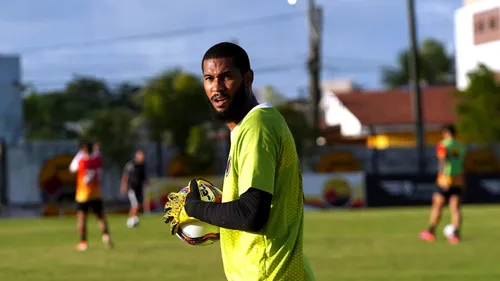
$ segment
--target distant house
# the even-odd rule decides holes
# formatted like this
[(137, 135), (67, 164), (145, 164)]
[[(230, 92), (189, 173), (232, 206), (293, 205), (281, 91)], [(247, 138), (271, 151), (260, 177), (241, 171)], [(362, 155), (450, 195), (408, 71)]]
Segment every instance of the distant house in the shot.
[[(371, 91), (355, 90), (350, 92), (337, 94), (326, 89), (322, 101), (322, 107), (324, 111), (325, 122), (328, 127), (340, 127), (340, 131), (343, 136), (353, 138), (367, 138), (368, 145), (378, 147), (414, 145), (415, 135), (415, 130), (412, 100), (409, 90), (403, 89)], [(435, 144), (440, 138), (439, 130), (444, 125), (453, 123), (457, 121), (453, 96), (455, 90), (455, 86), (434, 86), (421, 89), (422, 94), (423, 122), (425, 126), (427, 144)]]

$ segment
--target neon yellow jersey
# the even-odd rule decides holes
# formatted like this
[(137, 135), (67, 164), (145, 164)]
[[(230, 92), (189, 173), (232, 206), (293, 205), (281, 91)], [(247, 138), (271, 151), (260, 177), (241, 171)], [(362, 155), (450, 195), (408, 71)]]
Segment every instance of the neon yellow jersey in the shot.
[(220, 239), (223, 263), (226, 276), (229, 281), (306, 281), (315, 280), (314, 276), (308, 262), (303, 253), (304, 202), (301, 171), (298, 157), (293, 137), (284, 119), (276, 109), (264, 104), (256, 107), (233, 129), (231, 137), (231, 147), (228, 159), (223, 187), (223, 202), (229, 202), (237, 199), (251, 187), (259, 189), (273, 194), (272, 204), (268, 223), (259, 233), (253, 233), (221, 228)]

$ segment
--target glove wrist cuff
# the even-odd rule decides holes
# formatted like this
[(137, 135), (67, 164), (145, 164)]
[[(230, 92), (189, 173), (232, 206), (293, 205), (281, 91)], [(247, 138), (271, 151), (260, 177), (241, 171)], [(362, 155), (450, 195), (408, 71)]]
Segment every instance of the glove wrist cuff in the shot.
[(200, 200), (186, 200), (184, 208), (185, 208), (185, 211), (188, 216), (191, 217), (198, 219), (197, 211), (199, 204), (200, 203), (204, 201)]

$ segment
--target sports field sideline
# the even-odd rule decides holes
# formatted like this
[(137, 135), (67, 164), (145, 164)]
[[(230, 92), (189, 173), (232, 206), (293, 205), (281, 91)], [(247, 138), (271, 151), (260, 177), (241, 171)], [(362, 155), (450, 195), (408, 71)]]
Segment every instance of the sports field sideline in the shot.
[[(426, 226), (428, 208), (387, 209), (323, 212), (306, 212), (305, 250), (318, 280), (369, 281), (381, 280), (410, 281), (424, 280), (455, 281), (500, 281), (500, 206), (466, 206), (462, 245), (450, 246), (441, 236), (433, 245), (417, 240), (417, 233)], [(66, 281), (79, 280), (91, 281), (166, 280), (186, 280), (219, 281), (224, 280), (218, 244), (205, 247), (189, 246), (169, 234), (159, 214), (143, 218), (140, 227), (136, 229), (126, 229), (124, 216), (114, 216), (110, 218), (112, 234), (117, 248), (106, 251), (100, 241), (100, 235), (95, 220), (90, 220), (89, 247), (87, 252), (80, 253), (75, 250), (77, 239), (75, 219), (71, 218), (0, 220), (0, 280)], [(441, 228), (449, 220), (446, 213)]]

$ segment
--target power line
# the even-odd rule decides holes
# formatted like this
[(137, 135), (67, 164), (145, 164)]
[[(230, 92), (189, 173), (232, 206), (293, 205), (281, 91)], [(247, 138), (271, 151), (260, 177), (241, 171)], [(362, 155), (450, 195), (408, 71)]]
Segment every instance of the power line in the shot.
[[(267, 74), (272, 73), (286, 72), (299, 70), (303, 70), (303, 63), (288, 63), (282, 64), (269, 66), (259, 67), (253, 69), (256, 74), (260, 74), (265, 73)], [(106, 81), (110, 84), (114, 85), (118, 85), (124, 82), (131, 81), (133, 80), (137, 83), (143, 83), (155, 77), (155, 75), (147, 76), (143, 76), (133, 75), (133, 77), (128, 77), (104, 78), (99, 78)], [(32, 82), (26, 81), (29, 83), (40, 86), (61, 86), (65, 84), (71, 80), (61, 79), (62, 80), (57, 79), (57, 80), (48, 81), (37, 83), (39, 82)], [(85, 77), (94, 77), (94, 75), (79, 75)], [(118, 82), (110, 82), (110, 80), (121, 80)]]
[[(146, 61), (135, 60), (131, 60), (91, 61), (87, 61), (74, 64), (73, 62), (71, 67), (67, 65), (59, 66), (55, 66), (51, 63), (39, 64), (42, 68), (40, 71), (46, 74), (48, 70), (59, 69), (57, 70), (73, 71), (76, 69), (80, 69), (96, 67), (113, 66), (129, 66), (138, 64), (142, 64)], [(385, 61), (370, 58), (335, 56), (324, 56), (322, 60), (345, 64), (354, 64), (357, 66), (379, 66), (389, 64)], [(161, 54), (148, 55), (148, 59), (159, 57), (160, 60), (164, 60), (166, 66), (175, 65), (190, 67), (200, 65), (200, 60), (182, 61), (171, 61), (169, 57), (165, 57)], [(259, 61), (279, 61), (302, 60), (306, 58), (306, 54), (299, 54), (289, 57), (252, 57), (252, 62)], [(34, 72), (32, 69), (30, 72)]]
[[(155, 75), (146, 76), (136, 75), (128, 75), (112, 77), (102, 77), (92, 74), (84, 74), (80, 73), (74, 75), (93, 78), (102, 79), (112, 86), (116, 86), (126, 82), (138, 83), (139, 84), (145, 83), (150, 79), (155, 77)], [(295, 63), (290, 63), (258, 67), (254, 68), (256, 75), (266, 74), (289, 73), (295, 71), (305, 71), (305, 69), (302, 62), (297, 62)], [(375, 68), (360, 67), (355, 65), (351, 66), (340, 67), (337, 63), (335, 68), (327, 64), (322, 66), (322, 67), (326, 73), (336, 74), (345, 73), (373, 74), (379, 73), (379, 69)], [(61, 77), (60, 79), (44, 80), (37, 82), (36, 79), (30, 79), (25, 81), (37, 87), (52, 88), (63, 88), (67, 83), (71, 81), (71, 78)]]
[[(89, 70), (93, 68), (106, 67), (129, 67), (133, 66), (142, 65), (148, 66), (147, 60), (114, 60), (110, 61), (86, 61), (83, 63), (74, 64), (70, 65), (55, 66), (52, 64), (40, 64), (40, 69), (30, 70), (29, 73), (41, 73), (45, 75), (49, 71), (56, 70), (60, 70), (70, 72), (77, 70)], [(200, 67), (201, 63), (201, 60), (181, 61), (169, 61), (168, 57), (163, 57), (158, 59), (162, 61), (155, 60), (156, 63), (164, 63), (166, 67), (173, 67), (177, 66), (185, 68)], [(298, 57), (285, 57), (281, 58), (277, 57), (253, 57), (252, 62), (258, 61), (261, 62), (274, 62), (296, 60), (301, 60), (301, 57), (297, 56)], [(155, 58), (155, 56), (151, 56), (147, 59)]]
[[(85, 75), (101, 75), (107, 69), (118, 68), (131, 68), (138, 72), (138, 70), (151, 71), (158, 72), (158, 69), (155, 70), (149, 65), (140, 61), (126, 61), (96, 62), (98, 61), (81, 64), (77, 64), (73, 66), (67, 66), (61, 67), (53, 66), (43, 67), (39, 70), (34, 70), (28, 71), (31, 77), (40, 75), (42, 76), (46, 75), (48, 71), (54, 71), (63, 74), (64, 72)], [(382, 66), (384, 65), (382, 61), (377, 61), (371, 58), (341, 57), (330, 57), (325, 57), (323, 65), (325, 71), (329, 73), (344, 73), (348, 72), (367, 73), (372, 73), (379, 72)], [(292, 62), (295, 66), (295, 62), (300, 61), (301, 64), (305, 55), (297, 55), (290, 57), (283, 58), (275, 57), (258, 57), (253, 60), (271, 63), (276, 62)], [(200, 65), (200, 61), (190, 61), (188, 62), (166, 62), (164, 68), (178, 67), (189, 70)], [(283, 69), (282, 64), (276, 65), (273, 64), (272, 66), (260, 67), (255, 68), (256, 71), (267, 73), (275, 68)], [(42, 80), (45, 78), (32, 78), (28, 80)], [(338, 67), (330, 67), (332, 62)]]
[(24, 54), (30, 54), (50, 50), (65, 48), (83, 47), (107, 44), (111, 44), (121, 42), (134, 41), (162, 37), (166, 37), (170, 38), (214, 31), (221, 28), (229, 29), (237, 27), (245, 26), (266, 24), (271, 22), (287, 20), (300, 16), (304, 16), (303, 10), (298, 12), (278, 14), (269, 16), (265, 16), (249, 19), (240, 20), (218, 24), (207, 25), (176, 29), (159, 32), (146, 33), (133, 35), (100, 39), (86, 41), (62, 43), (58, 44), (23, 47), (16, 51), (21, 52)]

